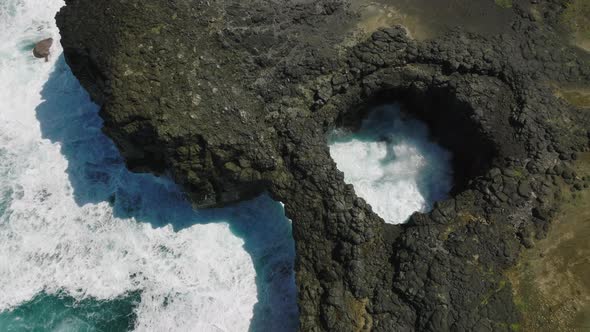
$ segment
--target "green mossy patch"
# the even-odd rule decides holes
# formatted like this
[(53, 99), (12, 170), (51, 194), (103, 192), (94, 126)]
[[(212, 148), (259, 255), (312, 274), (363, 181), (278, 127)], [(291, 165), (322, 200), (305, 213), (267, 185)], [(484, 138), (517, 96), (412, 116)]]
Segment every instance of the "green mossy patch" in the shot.
[[(562, 23), (573, 32), (578, 33), (584, 38), (590, 38), (590, 1), (584, 0), (573, 0), (568, 4), (566, 8), (562, 14), (561, 19)], [(497, 2), (503, 0), (495, 0)]]
[(586, 50), (590, 51), (590, 1), (586, 0), (573, 0), (568, 3), (566, 8), (561, 15), (560, 19), (562, 26), (566, 29), (568, 33), (572, 34), (576, 45)]
[(516, 323), (512, 324), (510, 326), (511, 331), (517, 332), (521, 330), (521, 328), (520, 324)]
[(495, 4), (503, 8), (507, 8), (506, 9), (512, 8), (513, 4), (512, 0), (495, 0)]

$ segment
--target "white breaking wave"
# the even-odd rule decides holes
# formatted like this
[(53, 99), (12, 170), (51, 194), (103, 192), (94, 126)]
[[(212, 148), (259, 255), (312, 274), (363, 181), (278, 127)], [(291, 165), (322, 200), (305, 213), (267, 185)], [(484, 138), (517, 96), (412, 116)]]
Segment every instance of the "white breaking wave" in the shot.
[(452, 186), (451, 153), (429, 140), (428, 128), (424, 123), (403, 114), (397, 104), (379, 106), (370, 112), (368, 118), (364, 120), (359, 131), (354, 133), (335, 131), (330, 140), (330, 153), (337, 166), (344, 174), (346, 182), (353, 185), (357, 194), (368, 202), (376, 213), (389, 223), (404, 223), (414, 211), (425, 212), (430, 210), (435, 201), (446, 198)]
[[(292, 268), (294, 249), (282, 208), (266, 196), (233, 208), (210, 211), (193, 211), (175, 186), (167, 180), (145, 175), (129, 174), (111, 143), (102, 135), (96, 107), (79, 85), (60, 56), (59, 32), (54, 22), (54, 15), (64, 3), (60, 0), (5, 0), (0, 3), (0, 311), (11, 309), (43, 292), (50, 294), (65, 293), (79, 299), (90, 298), (108, 300), (136, 291), (141, 291), (141, 301), (137, 308), (136, 331), (248, 331), (256, 302), (264, 302), (260, 310), (270, 317), (283, 314), (278, 320), (267, 322), (272, 329), (290, 329), (296, 320), (295, 287)], [(55, 41), (49, 63), (33, 58), (31, 52), (34, 42), (52, 36)], [(257, 281), (255, 265), (258, 260), (261, 275)]]

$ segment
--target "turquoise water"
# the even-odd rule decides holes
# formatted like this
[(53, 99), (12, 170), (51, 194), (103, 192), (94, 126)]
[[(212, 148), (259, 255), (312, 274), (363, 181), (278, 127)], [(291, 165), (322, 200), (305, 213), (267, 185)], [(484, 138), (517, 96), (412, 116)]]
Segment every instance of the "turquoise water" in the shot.
[(57, 295), (39, 294), (33, 299), (11, 310), (0, 313), (0, 325), (3, 331), (58, 331), (65, 332), (74, 331), (87, 332), (110, 331), (124, 331), (132, 329), (136, 318), (135, 309), (140, 300), (139, 294), (133, 294), (108, 301), (99, 301), (91, 299), (79, 301), (66, 295)]
[[(98, 111), (67, 66), (61, 52), (54, 15), (63, 4), (63, 0), (0, 0), (0, 176), (0, 331), (292, 331), (296, 329), (298, 314), (293, 266), (295, 253), (290, 221), (286, 219), (282, 206), (265, 195), (224, 209), (194, 210), (178, 187), (168, 179), (129, 172), (115, 146), (101, 131), (102, 123)], [(30, 47), (35, 41), (52, 36), (56, 41), (49, 63), (32, 58)]]

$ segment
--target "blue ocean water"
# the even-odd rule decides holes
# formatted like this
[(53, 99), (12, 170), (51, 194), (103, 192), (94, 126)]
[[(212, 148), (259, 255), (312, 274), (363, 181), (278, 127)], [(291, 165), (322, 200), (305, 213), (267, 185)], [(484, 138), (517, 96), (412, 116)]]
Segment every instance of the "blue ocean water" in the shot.
[(0, 331), (246, 331), (288, 331), (296, 329), (298, 316), (293, 266), (295, 252), (290, 222), (285, 216), (282, 206), (265, 195), (224, 209), (196, 210), (192, 208), (179, 188), (168, 179), (128, 172), (114, 145), (101, 131), (102, 122), (94, 105), (66, 65), (58, 42), (48, 63), (32, 58), (30, 49), (35, 40), (51, 37), (58, 41), (59, 35), (53, 19), (56, 12), (63, 4), (63, 0), (5, 0), (0, 5), (0, 151)]
[[(290, 221), (285, 217), (283, 207), (265, 195), (224, 209), (194, 210), (180, 189), (169, 179), (128, 172), (114, 144), (101, 131), (102, 123), (96, 106), (72, 74), (61, 53), (54, 17), (64, 0), (3, 0), (0, 6), (0, 331), (294, 331), (297, 327), (298, 314), (293, 266), (295, 254)], [(338, 133), (330, 143), (330, 152), (347, 179), (387, 222), (403, 222), (413, 211), (426, 211), (434, 201), (445, 197), (451, 184), (450, 154), (429, 140), (427, 126), (402, 115), (394, 104), (373, 111), (358, 133)], [(56, 42), (49, 62), (32, 58), (31, 49), (35, 41), (52, 36)]]
[(110, 331), (125, 331), (133, 329), (136, 318), (135, 309), (140, 300), (139, 293), (131, 294), (107, 301), (88, 299), (80, 301), (66, 295), (60, 294), (52, 295), (41, 293), (31, 300), (16, 307), (9, 311), (0, 314), (0, 326), (3, 331), (80, 331), (87, 332)]

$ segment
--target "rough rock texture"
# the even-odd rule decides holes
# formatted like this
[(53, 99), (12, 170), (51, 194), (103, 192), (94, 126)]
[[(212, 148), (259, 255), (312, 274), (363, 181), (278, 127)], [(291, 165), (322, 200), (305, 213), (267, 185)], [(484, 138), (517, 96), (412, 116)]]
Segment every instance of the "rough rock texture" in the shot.
[[(382, 28), (363, 41), (356, 35), (358, 1), (258, 0), (189, 1), (185, 0), (67, 0), (57, 19), (68, 64), (95, 101), (101, 105), (105, 132), (115, 141), (132, 170), (168, 174), (183, 186), (196, 207), (220, 206), (269, 191), (274, 198), (285, 203), (287, 216), (292, 219), (297, 255), (296, 266), (301, 331), (473, 331), (510, 330), (519, 320), (509, 284), (501, 272), (514, 264), (520, 252), (546, 234), (553, 211), (556, 177), (562, 177), (574, 186), (579, 180), (567, 163), (589, 147), (590, 121), (588, 112), (580, 112), (553, 94), (552, 86), (590, 84), (590, 57), (566, 45), (551, 23), (563, 8), (559, 1), (546, 2), (537, 9), (547, 20), (540, 24), (524, 5), (514, 3), (509, 33), (485, 35), (471, 33), (459, 26), (432, 40), (418, 42), (408, 37), (403, 27)], [(430, 124), (434, 138), (453, 152), (456, 181), (452, 199), (437, 203), (432, 213), (415, 215), (403, 226), (386, 225), (343, 179), (329, 155), (325, 134), (336, 126), (358, 123), (371, 103), (401, 100), (409, 111)]]
[(50, 50), (52, 45), (53, 45), (53, 40), (52, 38), (48, 38), (43, 40), (42, 40), (35, 44), (35, 46), (33, 50), (33, 55), (37, 58), (43, 58), (47, 61), (50, 54)]

